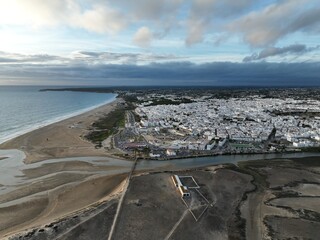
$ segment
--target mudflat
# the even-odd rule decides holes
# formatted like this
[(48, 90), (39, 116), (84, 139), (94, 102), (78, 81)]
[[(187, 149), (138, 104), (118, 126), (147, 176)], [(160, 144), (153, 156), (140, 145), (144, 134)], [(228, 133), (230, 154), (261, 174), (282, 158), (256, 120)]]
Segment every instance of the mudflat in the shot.
[[(83, 137), (90, 131), (91, 124), (115, 109), (121, 99), (117, 99), (111, 103), (85, 113), (30, 132), (0, 145), (0, 150), (15, 149), (23, 151), (27, 158), (15, 165), (14, 176), (10, 176), (14, 182), (0, 180), (0, 239), (4, 238), (28, 229), (42, 226), (54, 221), (65, 218), (79, 211), (85, 211), (93, 205), (111, 200), (120, 192), (122, 184), (131, 168), (132, 162), (115, 158), (105, 157), (109, 154), (102, 148), (98, 149)], [(4, 155), (0, 157), (5, 167), (10, 161), (18, 161), (14, 158), (8, 157), (4, 150)]]
[[(320, 222), (320, 215), (318, 203), (320, 198), (320, 176), (318, 172), (311, 170), (320, 166), (320, 158), (301, 158), (301, 159), (271, 160), (263, 160), (242, 162), (237, 165), (228, 164), (181, 171), (181, 170), (172, 171), (163, 169), (147, 173), (137, 172), (132, 177), (124, 197), (112, 239), (238, 239), (318, 239)], [(100, 203), (89, 207), (48, 224), (34, 228), (22, 234), (15, 235), (12, 239), (89, 239), (92, 235), (102, 239), (107, 239), (120, 195), (114, 195)], [(180, 192), (173, 182), (171, 177), (175, 175), (187, 177), (181, 181), (189, 187), (190, 197), (182, 198)], [(47, 204), (45, 199), (39, 199), (39, 206)], [(31, 208), (27, 211), (38, 213), (38, 210)], [(71, 203), (67, 201), (65, 206), (69, 208)], [(54, 212), (59, 213), (59, 205)], [(194, 178), (197, 184), (192, 181), (190, 175)], [(117, 189), (121, 192), (122, 183)], [(79, 193), (78, 199), (85, 195)], [(98, 198), (102, 196), (97, 193)]]
[(246, 239), (318, 239), (320, 232), (319, 226), (320, 222), (320, 210), (318, 205), (320, 198), (320, 175), (318, 171), (312, 171), (320, 166), (320, 159), (317, 157), (306, 157), (308, 158), (282, 160), (250, 161), (240, 164), (242, 169), (248, 170), (248, 174), (253, 174), (256, 190), (247, 194), (247, 199), (241, 203), (241, 215), (246, 221)]
[[(58, 219), (60, 219), (82, 209), (82, 210), (97, 202), (112, 199), (111, 195), (114, 195), (122, 189), (116, 189), (126, 177), (126, 173), (112, 176), (106, 176), (87, 178), (81, 175), (75, 176), (68, 174), (70, 176), (60, 176), (63, 180), (55, 186), (49, 181), (42, 186), (34, 186), (24, 192), (22, 188), (14, 192), (10, 192), (9, 196), (3, 195), (0, 206), (0, 236), (2, 237), (16, 233), (22, 230), (44, 225)], [(23, 195), (30, 196), (24, 198)], [(10, 200), (15, 198), (19, 200)], [(23, 193), (19, 194), (22, 189)]]
[[(320, 158), (304, 158), (300, 159), (245, 161), (236, 166), (231, 164), (185, 171), (174, 171), (169, 161), (163, 168), (136, 171), (128, 187), (114, 232), (113, 239), (273, 239), (293, 238), (297, 236), (301, 238), (316, 239), (320, 234), (319, 230), (320, 216), (318, 204), (320, 197)], [(21, 239), (87, 239), (93, 236), (97, 238), (107, 238), (110, 230), (120, 194), (123, 190), (124, 183), (132, 166), (132, 162), (114, 158), (107, 158), (108, 153), (102, 148), (97, 150), (94, 145), (83, 138), (93, 122), (106, 114), (116, 107), (117, 101), (89, 112), (34, 131), (2, 144), (0, 149), (19, 149), (26, 153), (25, 163), (16, 177), (19, 181), (13, 185), (0, 183), (0, 238)], [(170, 179), (173, 174), (193, 176), (200, 189), (190, 189), (191, 198), (183, 200)], [(3, 155), (2, 162), (8, 161), (7, 156)], [(193, 187), (192, 181), (184, 181)]]

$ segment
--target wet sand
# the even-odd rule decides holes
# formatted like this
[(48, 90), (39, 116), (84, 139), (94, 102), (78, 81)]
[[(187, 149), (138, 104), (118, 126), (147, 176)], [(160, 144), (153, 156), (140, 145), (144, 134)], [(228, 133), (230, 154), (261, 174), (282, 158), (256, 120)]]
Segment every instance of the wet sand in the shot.
[(48, 190), (49, 191), (25, 201), (18, 201), (4, 205), (0, 204), (0, 237), (4, 237), (27, 229), (33, 227), (41, 226), (49, 223), (55, 220), (60, 219), (76, 211), (85, 209), (95, 203), (103, 200), (107, 200), (110, 194), (116, 194), (115, 190), (122, 182), (126, 178), (126, 174), (120, 174), (122, 175), (96, 177), (82, 180), (84, 181), (73, 181), (80, 175), (74, 178), (73, 176), (69, 177), (64, 176), (64, 180), (70, 180), (69, 184), (65, 184), (59, 187)]
[[(105, 157), (81, 157), (45, 160), (40, 162), (27, 164), (23, 164), (22, 160), (24, 155), (12, 156), (0, 162), (0, 238), (14, 234), (31, 228), (38, 227), (68, 216), (77, 211), (83, 211), (97, 202), (110, 200), (115, 195), (121, 191), (121, 186), (131, 168), (132, 162), (124, 160), (116, 159)], [(9, 169), (13, 167), (14, 171), (7, 171), (9, 175), (5, 175), (2, 170), (6, 165)], [(20, 152), (17, 149), (16, 152), (10, 151), (11, 154)], [(22, 162), (9, 165), (12, 162), (18, 162)], [(1, 150), (0, 155), (5, 151)]]
[(116, 99), (115, 101), (90, 111), (74, 117), (49, 125), (33, 131), (8, 141), (0, 145), (0, 149), (18, 149), (24, 151), (26, 155), (25, 163), (35, 162), (47, 159), (65, 157), (90, 156), (105, 156), (106, 152), (102, 149), (96, 149), (95, 145), (83, 138), (88, 132), (91, 125), (96, 120), (112, 111), (122, 99)]
[[(83, 214), (87, 211), (99, 210), (93, 214), (92, 221), (96, 223), (106, 219), (112, 223), (112, 219), (109, 215), (101, 218), (95, 216), (100, 216), (100, 210), (96, 209), (97, 204), (101, 203), (109, 206), (109, 202), (115, 201), (132, 166), (132, 162), (111, 157), (105, 157), (110, 154), (104, 149), (96, 149), (93, 144), (83, 139), (89, 128), (94, 121), (110, 111), (122, 100), (118, 99), (112, 103), (83, 114), (42, 128), (26, 134), (0, 145), (0, 240), (29, 229), (33, 229), (53, 231), (51, 227), (43, 227), (54, 222), (61, 224), (58, 231), (69, 230), (68, 226), (63, 226), (62, 218), (72, 222), (75, 213)], [(240, 156), (223, 156), (212, 159), (195, 159), (173, 160), (169, 162), (140, 161), (135, 172), (174, 170), (192, 168), (221, 163), (234, 162), (244, 159), (259, 158), (259, 156)], [(281, 169), (275, 168), (269, 173), (269, 184), (276, 187), (288, 183), (288, 179), (296, 180), (307, 179), (312, 185), (318, 178), (314, 172), (306, 172), (301, 169), (296, 170), (291, 167), (285, 172)], [(212, 182), (219, 184), (222, 180), (226, 180), (226, 174), (213, 174), (217, 181)], [(231, 177), (232, 183), (222, 184), (223, 190), (228, 186), (238, 185)], [(221, 203), (230, 204), (223, 196)], [(269, 212), (271, 206), (261, 209)], [(222, 205), (222, 209), (229, 209), (229, 206)], [(78, 233), (75, 227), (74, 237)], [(274, 176), (281, 176), (275, 181)], [(231, 189), (231, 194), (238, 191)], [(146, 198), (150, 196), (142, 192)], [(107, 206), (102, 212), (107, 211)], [(64, 238), (68, 239), (69, 233)], [(213, 195), (219, 196), (219, 192)]]
[(94, 145), (82, 137), (87, 134), (92, 123), (115, 108), (121, 99), (117, 99), (113, 102), (88, 112), (53, 124), (33, 131), (6, 142), (0, 145), (0, 239), (6, 238), (11, 235), (34, 227), (41, 226), (65, 217), (77, 211), (82, 211), (99, 202), (109, 200), (121, 191), (121, 186), (131, 168), (132, 162), (115, 158), (110, 158), (104, 148), (96, 149)]

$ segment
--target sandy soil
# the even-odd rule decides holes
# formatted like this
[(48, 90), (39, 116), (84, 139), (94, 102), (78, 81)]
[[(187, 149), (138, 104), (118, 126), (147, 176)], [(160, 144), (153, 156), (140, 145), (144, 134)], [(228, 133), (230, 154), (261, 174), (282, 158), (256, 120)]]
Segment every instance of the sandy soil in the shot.
[(320, 229), (320, 223), (297, 218), (292, 218), (280, 217), (268, 216), (265, 221), (268, 225), (270, 229), (270, 233), (271, 237), (268, 239), (308, 239), (315, 240), (319, 239)]
[[(56, 188), (52, 186), (52, 190), (48, 190), (47, 194), (43, 194), (26, 201), (15, 201), (11, 202), (5, 206), (0, 207), (0, 237), (13, 234), (29, 228), (46, 224), (70, 214), (81, 209), (84, 209), (94, 203), (99, 201), (108, 199), (108, 196), (115, 194), (115, 190), (122, 182), (126, 177), (126, 174), (120, 174), (122, 175), (97, 177), (86, 179), (82, 181), (69, 182), (69, 183)], [(67, 177), (63, 177), (64, 181)]]
[[(197, 223), (182, 200), (178, 191), (173, 185), (171, 177), (173, 173), (157, 173), (135, 177), (131, 181), (124, 200), (123, 206), (115, 232), (113, 239), (217, 239), (226, 239), (232, 235), (235, 239), (239, 239), (239, 234), (235, 227), (236, 223), (235, 212), (244, 192), (253, 188), (250, 182), (251, 176), (225, 169), (219, 169), (214, 173), (209, 170), (195, 170), (183, 172), (176, 172), (173, 174), (184, 175), (193, 175), (200, 187), (199, 191), (210, 201), (207, 210)], [(201, 198), (192, 191), (190, 199), (186, 200), (191, 204), (193, 213), (199, 217), (199, 213), (195, 205), (203, 206), (204, 202), (196, 203)]]
[(279, 167), (273, 167), (275, 168), (270, 168), (270, 170), (266, 171), (267, 175), (267, 179), (270, 184), (270, 188), (273, 188), (280, 187), (295, 181), (303, 181), (316, 182), (320, 181), (320, 177), (319, 174), (313, 173), (304, 169), (296, 169), (288, 167), (287, 168)]
[(288, 207), (295, 210), (304, 209), (310, 210), (316, 212), (320, 212), (320, 198), (316, 197), (300, 197), (296, 198), (278, 198), (271, 201), (270, 202), (271, 205), (277, 206)]
[(110, 230), (114, 215), (115, 214), (118, 201), (118, 198), (113, 198), (113, 199), (96, 204), (91, 207), (75, 213), (67, 217), (60, 219), (49, 224), (44, 225), (38, 228), (33, 229), (13, 236), (10, 240), (49, 240), (47, 239), (63, 240), (78, 239), (76, 240), (99, 239), (106, 239)]
[(309, 170), (319, 166), (319, 159), (303, 162), (304, 158), (298, 161), (272, 161), (248, 162), (248, 167), (255, 177), (256, 190), (248, 194), (247, 199), (242, 203), (241, 210), (242, 216), (246, 221), (246, 239), (317, 239), (320, 233), (318, 228), (320, 220), (319, 196), (320, 192), (320, 176), (315, 172)]
[[(193, 175), (199, 184), (201, 194), (210, 201), (206, 212), (197, 223), (189, 212), (172, 184), (170, 177), (172, 173), (164, 173), (144, 174), (134, 177), (130, 183), (113, 239), (236, 239), (283, 238), (296, 236), (311, 237), (319, 235), (318, 198), (297, 198), (298, 193), (319, 191), (319, 187), (294, 191), (295, 187), (305, 184), (320, 186), (320, 178), (318, 172), (301, 166), (295, 168), (288, 159), (277, 166), (269, 160), (265, 167), (250, 165), (252, 176), (232, 167), (226, 168), (217, 167), (181, 172), (177, 174)], [(34, 131), (0, 145), (0, 149), (21, 149), (27, 154), (25, 162), (36, 167), (23, 168), (20, 178), (22, 183), (14, 186), (0, 185), (1, 189), (8, 187), (9, 191), (0, 195), (0, 239), (19, 233), (13, 239), (89, 239), (95, 235), (95, 239), (105, 239), (110, 228), (117, 204), (117, 199), (131, 166), (131, 162), (123, 163), (119, 159), (94, 161), (81, 160), (81, 156), (105, 156), (109, 153), (104, 149), (96, 149), (94, 145), (82, 138), (87, 132), (91, 124), (101, 116), (108, 113), (117, 105), (119, 100), (89, 112), (51, 125)], [(290, 208), (290, 214), (286, 209), (271, 205), (268, 201), (275, 198), (284, 200), (280, 205)], [(155, 171), (170, 170), (170, 163)], [(60, 159), (67, 157), (76, 157), (71, 161)], [(45, 159), (57, 159), (47, 164)], [(307, 204), (313, 208), (304, 207), (302, 212), (300, 208)], [(257, 191), (252, 183), (259, 187)], [(246, 192), (252, 192), (244, 198)], [(319, 197), (319, 192), (313, 194)], [(27, 231), (21, 235), (21, 230)]]
[[(269, 160), (256, 165), (254, 161), (240, 167), (229, 165), (182, 171), (160, 171), (135, 175), (131, 180), (125, 196), (112, 239), (247, 239), (318, 239), (319, 233), (319, 196), (319, 175), (306, 169), (312, 164), (296, 164), (292, 161), (282, 162)], [(97, 239), (106, 239), (111, 228), (113, 218), (115, 214), (119, 197), (119, 193), (124, 185), (125, 174), (115, 176), (121, 178), (114, 184), (114, 176), (93, 176), (91, 171), (86, 171), (79, 175), (78, 170), (83, 168), (92, 170), (95, 166), (81, 163), (76, 169), (66, 165), (62, 169), (76, 170), (71, 177), (75, 181), (54, 189), (47, 195), (33, 193), (37, 202), (38, 208), (32, 205), (27, 201), (20, 203), (12, 198), (11, 204), (0, 210), (0, 217), (3, 213), (9, 219), (12, 204), (21, 211), (23, 219), (17, 219), (21, 227), (25, 221), (38, 226), (24, 234), (15, 235), (14, 239), (32, 240), (53, 239), (89, 239), (93, 236)], [(194, 189), (190, 190), (191, 198), (184, 201), (170, 179), (172, 174), (185, 175), (192, 175), (200, 186), (199, 195)], [(101, 205), (94, 204), (89, 207), (83, 207), (100, 198)], [(29, 214), (38, 217), (30, 220), (25, 217)], [(203, 210), (206, 204), (206, 210), (200, 218), (196, 220)], [(107, 188), (113, 188), (117, 190), (110, 193)], [(43, 165), (49, 175), (51, 174), (48, 167)], [(305, 196), (310, 190), (314, 196)], [(0, 224), (9, 224), (4, 219)], [(34, 173), (28, 173), (35, 177), (39, 176)], [(74, 213), (65, 215), (69, 210)], [(301, 189), (305, 190), (305, 194), (301, 194)], [(52, 219), (59, 219), (49, 224)], [(76, 179), (83, 177), (84, 181)], [(315, 167), (320, 163), (314, 162)], [(200, 197), (204, 196), (207, 202)], [(79, 212), (76, 208), (83, 209)], [(47, 179), (43, 179), (44, 185)], [(196, 215), (195, 219), (191, 212)]]
[(94, 144), (83, 139), (83, 137), (88, 133), (88, 129), (94, 121), (113, 110), (122, 99), (116, 99), (115, 101), (85, 113), (47, 126), (28, 133), (6, 142), (0, 145), (0, 149), (18, 149), (24, 151), (27, 156), (25, 160), (26, 163), (34, 162), (52, 158), (85, 156), (105, 156), (106, 152), (102, 149), (96, 149)]
[(320, 185), (314, 184), (300, 184), (297, 186), (292, 188), (288, 187), (288, 190), (291, 190), (296, 192), (301, 195), (306, 196), (319, 196), (320, 198)]
[[(21, 180), (13, 185), (0, 185), (3, 190), (0, 195), (0, 238), (17, 233), (22, 230), (44, 225), (62, 218), (80, 210), (83, 211), (93, 204), (108, 200), (122, 190), (120, 187), (131, 167), (131, 162), (121, 161), (115, 158), (92, 160), (83, 160), (82, 156), (100, 157), (109, 155), (105, 149), (96, 149), (94, 145), (83, 138), (87, 133), (92, 123), (115, 108), (121, 99), (88, 112), (33, 131), (11, 140), (0, 145), (0, 149), (17, 149), (26, 153), (25, 166), (21, 168), (21, 176), (15, 176)], [(67, 157), (75, 157), (69, 161)], [(49, 159), (57, 160), (43, 161)]]

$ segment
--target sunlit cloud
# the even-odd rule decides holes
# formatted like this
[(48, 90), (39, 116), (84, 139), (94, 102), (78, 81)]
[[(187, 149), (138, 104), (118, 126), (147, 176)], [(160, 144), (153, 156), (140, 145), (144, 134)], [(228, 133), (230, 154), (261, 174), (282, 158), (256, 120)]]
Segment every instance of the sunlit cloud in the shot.
[[(94, 67), (108, 65), (144, 66), (177, 62), (186, 62), (198, 65), (209, 64), (216, 67), (219, 62), (230, 62), (240, 64), (267, 61), (275, 63), (302, 63), (306, 61), (315, 63), (320, 61), (319, 47), (316, 39), (320, 38), (320, 8), (318, 0), (236, 0), (133, 0), (54, 0), (50, 1), (36, 0), (0, 0), (0, 52), (1, 78), (9, 74), (12, 78), (19, 65), (29, 69), (36, 68), (36, 76), (41, 65), (50, 74), (59, 74), (56, 68), (71, 69), (75, 66), (83, 66), (78, 71), (90, 70)], [(239, 65), (233, 65), (232, 72)], [(142, 75), (134, 72), (136, 78)], [(60, 74), (67, 74), (63, 70)]]
[(149, 47), (153, 39), (153, 34), (150, 30), (150, 29), (146, 27), (142, 27), (138, 29), (138, 30), (135, 34), (133, 38), (133, 42), (138, 46), (143, 47)]
[(232, 22), (228, 26), (228, 30), (232, 33), (238, 33), (243, 36), (244, 41), (254, 47), (263, 47), (273, 45), (283, 38), (298, 31), (302, 31), (306, 33), (316, 32), (319, 30), (320, 16), (320, 9), (318, 1), (308, 0), (298, 0), (294, 1), (288, 0), (284, 0), (275, 3), (261, 10), (253, 11)]
[(283, 37), (296, 31), (315, 32), (319, 31), (320, 11), (317, 0), (299, 0), (293, 1), (289, 0), (277, 1), (266, 6), (260, 7), (262, 1), (244, 0), (235, 1), (231, 0), (194, 0), (190, 1), (176, 0), (161, 0), (157, 1), (141, 0), (127, 1), (121, 0), (117, 1), (113, 0), (102, 1), (98, 0), (84, 0), (80, 1), (74, 0), (57, 0), (53, 1), (31, 0), (14, 0), (8, 1), (0, 0), (0, 24), (5, 25), (30, 25), (36, 27), (59, 26), (66, 26), (82, 29), (100, 34), (115, 34), (138, 25), (142, 30), (153, 27), (152, 32), (167, 32), (171, 29), (179, 30), (187, 45), (191, 45), (202, 42), (207, 34), (214, 33), (227, 34), (238, 34), (243, 37), (244, 41), (253, 46), (264, 46), (275, 43)]

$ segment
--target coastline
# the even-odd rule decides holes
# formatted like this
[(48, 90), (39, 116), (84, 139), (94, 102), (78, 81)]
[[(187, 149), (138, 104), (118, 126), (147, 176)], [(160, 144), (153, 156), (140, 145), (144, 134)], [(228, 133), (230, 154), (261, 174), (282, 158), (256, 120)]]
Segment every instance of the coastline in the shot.
[[(87, 134), (92, 123), (115, 109), (120, 101), (124, 101), (120, 98), (115, 98), (113, 101), (80, 114), (34, 130), (0, 144), (0, 167), (5, 179), (7, 174), (18, 181), (8, 181), (0, 178), (0, 238), (9, 236), (34, 227), (43, 225), (70, 215), (75, 212), (82, 211), (99, 202), (105, 202), (117, 196), (131, 166), (131, 162), (114, 157), (108, 158), (108, 154), (104, 148), (97, 149), (94, 144), (82, 138)], [(16, 151), (25, 158), (12, 171), (6, 171), (6, 167), (14, 166), (17, 161), (16, 156), (7, 153)]]
[(81, 113), (74, 113), (71, 117), (69, 115), (55, 122), (33, 130), (32, 129), (26, 133), (6, 141), (0, 144), (0, 149), (4, 150), (13, 149), (17, 149), (25, 152), (26, 156), (25, 163), (31, 163), (53, 158), (89, 156), (106, 156), (106, 152), (102, 149), (96, 149), (94, 144), (84, 139), (83, 136), (87, 134), (92, 123), (104, 115), (114, 110), (118, 103), (123, 100), (119, 98), (114, 98), (111, 102), (105, 103), (99, 106), (94, 106)]
[[(113, 110), (122, 99), (118, 98), (112, 102), (80, 114), (37, 129), (10, 140), (0, 145), (0, 150), (15, 149), (23, 151), (26, 155), (24, 162), (28, 168), (21, 170), (23, 182), (13, 186), (11, 191), (0, 195), (0, 238), (19, 233), (37, 226), (39, 231), (50, 225), (53, 221), (62, 222), (66, 219), (72, 219), (79, 216), (74, 214), (82, 213), (90, 209), (96, 209), (95, 204), (113, 201), (118, 201), (119, 194), (133, 162), (118, 159), (114, 157), (107, 159), (97, 158), (107, 156), (108, 152), (104, 148), (96, 149), (94, 144), (83, 138), (92, 123)], [(157, 167), (157, 171), (164, 171), (167, 167), (172, 169), (172, 165), (175, 160), (169, 161), (154, 161), (166, 165)], [(140, 174), (151, 169), (145, 168), (137, 169)], [(83, 156), (92, 156), (92, 160), (84, 160)], [(220, 158), (232, 158), (234, 155), (225, 155)], [(204, 158), (199, 157), (195, 160), (198, 164)], [(0, 155), (0, 160), (6, 161), (6, 159)], [(0, 193), (3, 186), (8, 187), (0, 183)], [(213, 164), (224, 164), (215, 161)], [(195, 168), (203, 168), (206, 166), (198, 166)], [(189, 158), (190, 162), (196, 157)], [(123, 166), (121, 162), (126, 162)], [(74, 158), (69, 160), (66, 158)]]
[[(42, 226), (69, 216), (78, 211), (84, 211), (98, 202), (108, 201), (120, 193), (122, 184), (131, 168), (132, 161), (118, 160), (116, 157), (101, 159), (109, 155), (104, 148), (97, 149), (94, 144), (82, 138), (87, 134), (92, 123), (114, 110), (122, 99), (117, 97), (114, 101), (86, 112), (34, 130), (0, 144), (0, 158), (4, 157), (3, 162), (4, 167), (8, 163), (15, 163), (17, 159), (6, 156), (5, 152), (18, 151), (22, 154), (21, 164), (14, 167), (15, 171), (6, 173), (20, 181), (4, 181), (0, 177), (0, 238), (11, 236), (37, 226)], [(83, 156), (90, 156), (91, 160), (84, 160)], [(5, 179), (7, 174), (2, 174)], [(5, 171), (5, 167), (1, 170)]]
[(23, 129), (16, 133), (12, 134), (0, 139), (0, 146), (4, 143), (18, 137), (36, 130), (61, 121), (78, 116), (96, 109), (109, 104), (117, 100), (118, 95), (115, 95), (113, 98), (108, 100), (104, 102), (87, 108), (70, 113), (63, 116), (52, 118), (54, 119), (47, 120), (40, 123), (34, 125), (34, 126)]

